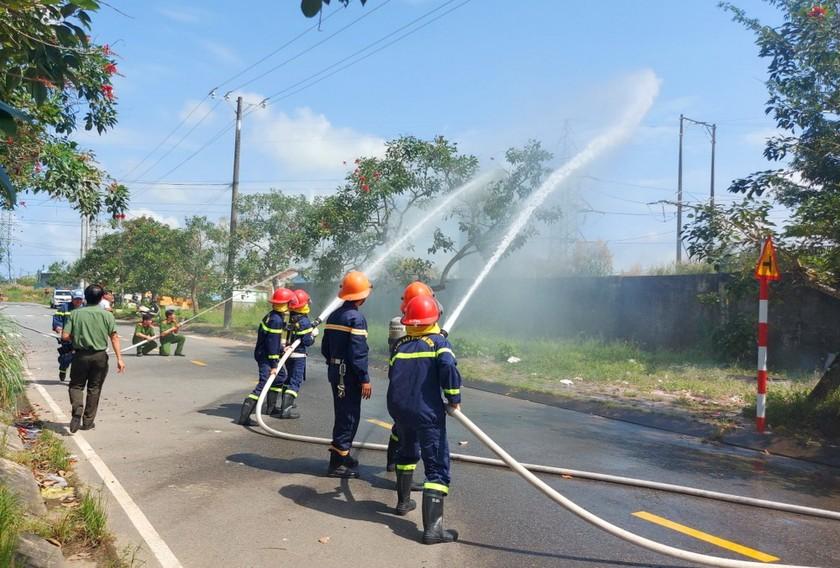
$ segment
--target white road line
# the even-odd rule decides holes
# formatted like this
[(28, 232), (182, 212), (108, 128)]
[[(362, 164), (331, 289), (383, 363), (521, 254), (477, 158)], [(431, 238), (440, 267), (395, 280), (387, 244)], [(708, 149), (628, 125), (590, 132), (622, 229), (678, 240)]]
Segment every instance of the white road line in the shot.
[[(184, 568), (141, 510), (104, 462), (81, 434), (77, 432), (71, 436), (75, 443), (97, 472), (126, 514), (160, 564), (165, 568)], [(30, 371), (26, 368), (26, 373), (30, 380), (31, 384), (35, 387), (46, 402), (57, 419), (61, 421), (67, 421), (67, 417), (55, 401), (43, 386), (32, 381), (33, 377)]]

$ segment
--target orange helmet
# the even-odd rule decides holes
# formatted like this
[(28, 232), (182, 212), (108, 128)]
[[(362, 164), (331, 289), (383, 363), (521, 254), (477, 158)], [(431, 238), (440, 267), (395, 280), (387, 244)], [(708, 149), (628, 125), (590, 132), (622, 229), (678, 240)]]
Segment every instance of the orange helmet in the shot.
[(287, 304), (295, 297), (294, 293), (290, 290), (286, 288), (277, 288), (274, 292), (270, 301), (270, 303), (275, 304)]
[(302, 308), (307, 305), (310, 301), (310, 296), (304, 289), (298, 289), (293, 291), (294, 296), (289, 302), (289, 309), (296, 310)]
[(404, 314), (401, 321), (404, 325), (414, 326), (429, 325), (436, 323), (440, 316), (440, 310), (437, 302), (433, 297), (420, 295), (413, 298), (406, 304)]
[(346, 274), (342, 280), (338, 296), (341, 300), (350, 301), (361, 300), (368, 297), (372, 289), (372, 284), (364, 273), (357, 271), (351, 271)]
[(434, 297), (435, 295), (431, 287), (420, 281), (415, 281), (411, 283), (404, 289), (402, 297), (401, 310), (404, 314), (408, 302), (415, 297), (422, 296)]

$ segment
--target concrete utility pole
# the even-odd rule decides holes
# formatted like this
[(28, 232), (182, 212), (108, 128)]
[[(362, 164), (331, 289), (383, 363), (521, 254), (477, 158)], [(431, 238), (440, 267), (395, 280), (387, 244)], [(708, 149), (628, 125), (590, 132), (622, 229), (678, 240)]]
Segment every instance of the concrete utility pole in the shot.
[[(235, 141), (230, 221), (230, 233), (227, 268), (227, 279), (228, 289), (225, 297), (231, 298), (233, 295), (233, 278), (235, 255), (236, 249), (234, 240), (237, 227), (237, 216), (236, 205), (238, 197), (241, 131), (242, 109), (242, 96), (237, 97)], [(225, 303), (223, 324), (225, 329), (229, 329), (231, 324), (233, 302), (232, 300)]]
[(679, 140), (678, 177), (677, 206), (676, 256), (676, 263), (679, 264), (682, 260), (682, 219), (683, 197), (683, 152), (684, 130), (684, 122), (688, 122), (705, 127), (711, 138), (711, 160), (710, 183), (710, 204), (714, 206), (715, 178), (715, 161), (716, 139), (716, 124), (691, 119), (681, 114), (680, 117)]

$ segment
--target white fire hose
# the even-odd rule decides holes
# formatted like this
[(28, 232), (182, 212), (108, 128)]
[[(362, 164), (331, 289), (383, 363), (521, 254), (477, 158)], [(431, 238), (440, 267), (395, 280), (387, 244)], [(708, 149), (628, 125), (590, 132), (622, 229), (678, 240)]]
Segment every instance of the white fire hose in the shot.
[[(519, 463), (472, 422), (460, 411), (449, 408), (448, 412), (502, 460), (451, 453), (451, 459), (470, 463), (509, 467), (550, 498), (580, 518), (611, 534), (628, 542), (658, 553), (704, 565), (725, 568), (757, 568), (761, 566), (772, 566), (776, 568), (811, 568), (806, 566), (775, 564), (727, 559), (687, 551), (673, 547), (639, 536), (606, 521), (574, 503), (534, 475), (532, 471), (543, 473), (565, 475), (691, 495), (735, 503), (840, 520), (840, 513), (833, 511), (762, 500), (680, 486), (622, 477), (544, 466)], [(265, 423), (262, 413), (262, 406), (276, 377), (275, 373), (270, 375), (259, 396), (256, 406), (256, 419), (262, 429), (271, 435), (285, 440), (331, 446), (331, 439), (286, 433), (272, 428)], [(363, 442), (354, 442), (352, 447), (370, 450), (387, 451), (387, 445)], [(300, 342), (299, 338), (288, 347), (278, 363), (279, 370)]]

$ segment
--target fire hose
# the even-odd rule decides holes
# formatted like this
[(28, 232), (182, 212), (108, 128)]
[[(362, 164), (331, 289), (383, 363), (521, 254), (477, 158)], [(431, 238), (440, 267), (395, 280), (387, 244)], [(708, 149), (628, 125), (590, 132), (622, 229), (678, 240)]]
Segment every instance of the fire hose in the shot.
[[(495, 454), (499, 456), (501, 460), (453, 453), (451, 459), (468, 463), (506, 467), (510, 468), (555, 502), (587, 522), (625, 541), (658, 553), (704, 565), (725, 568), (757, 568), (761, 566), (773, 566), (777, 568), (810, 568), (805, 566), (762, 563), (721, 558), (692, 552), (669, 546), (637, 535), (610, 523), (581, 507), (538, 478), (533, 472), (562, 475), (684, 494), (734, 503), (832, 519), (840, 521), (840, 512), (757, 499), (682, 486), (547, 466), (519, 463), (461, 412), (450, 408), (448, 412)], [(256, 406), (256, 419), (261, 428), (270, 435), (286, 440), (330, 446), (332, 440), (313, 436), (293, 434), (279, 431), (267, 425), (262, 414), (262, 406), (278, 374), (272, 373), (261, 391)], [(354, 442), (352, 447), (369, 450), (386, 451), (387, 445), (364, 442)], [(300, 342), (299, 338), (288, 346), (278, 363), (279, 370)]]

